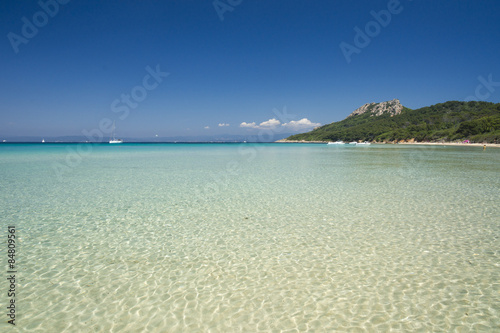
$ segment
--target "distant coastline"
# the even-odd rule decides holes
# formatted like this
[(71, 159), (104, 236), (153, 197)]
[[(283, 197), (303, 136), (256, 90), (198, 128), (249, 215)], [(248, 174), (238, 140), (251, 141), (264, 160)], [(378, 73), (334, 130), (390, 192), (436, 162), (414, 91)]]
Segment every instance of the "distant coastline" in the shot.
[[(144, 142), (136, 141), (124, 142), (124, 144), (258, 144), (281, 143), (319, 144), (326, 144), (330, 141), (314, 141), (281, 139), (273, 142), (249, 142), (227, 141), (210, 141), (188, 142)], [(375, 144), (398, 145), (417, 145), (440, 146), (453, 146), (476, 147), (484, 147), (482, 146), (500, 148), (500, 144), (496, 143), (474, 143), (452, 142), (418, 142), (414, 141), (394, 142), (379, 142), (373, 141), (369, 143)], [(60, 141), (54, 142), (48, 141), (44, 143), (40, 142), (20, 141), (11, 141), (7, 142), (0, 142), (0, 144), (28, 144), (51, 145), (56, 144), (60, 145), (69, 144), (73, 145), (80, 144), (86, 144), (109, 145), (109, 142), (78, 142), (72, 141), (64, 142)]]

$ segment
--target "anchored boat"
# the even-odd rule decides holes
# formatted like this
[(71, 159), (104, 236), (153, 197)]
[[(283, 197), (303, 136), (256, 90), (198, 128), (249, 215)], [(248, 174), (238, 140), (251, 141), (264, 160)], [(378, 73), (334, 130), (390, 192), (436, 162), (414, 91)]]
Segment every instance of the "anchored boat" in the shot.
[(111, 139), (110, 139), (109, 143), (112, 144), (116, 144), (123, 143), (123, 140), (121, 139), (116, 139), (115, 136), (115, 122), (113, 122), (112, 133)]

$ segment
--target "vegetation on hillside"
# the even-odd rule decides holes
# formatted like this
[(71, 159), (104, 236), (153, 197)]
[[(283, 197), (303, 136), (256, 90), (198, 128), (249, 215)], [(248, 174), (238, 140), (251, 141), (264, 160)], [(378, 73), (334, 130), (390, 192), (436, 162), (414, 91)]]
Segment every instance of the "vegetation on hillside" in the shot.
[(348, 141), (365, 141), (388, 142), (414, 140), (418, 142), (459, 141), (468, 140), (472, 142), (485, 142), (496, 143), (500, 142), (500, 103), (478, 102), (467, 102), (451, 101), (414, 110), (404, 108), (400, 115), (391, 116), (387, 113), (376, 117), (370, 112), (349, 117), (341, 121), (319, 127), (310, 132), (294, 135), (287, 138), (289, 140), (322, 141), (335, 141), (339, 140)]

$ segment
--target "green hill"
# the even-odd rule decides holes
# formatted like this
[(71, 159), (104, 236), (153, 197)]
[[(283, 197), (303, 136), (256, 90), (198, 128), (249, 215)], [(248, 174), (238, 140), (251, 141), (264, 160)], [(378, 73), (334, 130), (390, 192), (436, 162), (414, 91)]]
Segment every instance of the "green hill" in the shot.
[(500, 142), (500, 103), (478, 102), (467, 102), (451, 101), (414, 110), (402, 106), (397, 99), (389, 102), (366, 104), (355, 111), (344, 120), (319, 127), (309, 132), (290, 136), (286, 140), (323, 141), (368, 141), (377, 142), (414, 141), (421, 142), (458, 141), (469, 140), (473, 142), (481, 142), (496, 143)]

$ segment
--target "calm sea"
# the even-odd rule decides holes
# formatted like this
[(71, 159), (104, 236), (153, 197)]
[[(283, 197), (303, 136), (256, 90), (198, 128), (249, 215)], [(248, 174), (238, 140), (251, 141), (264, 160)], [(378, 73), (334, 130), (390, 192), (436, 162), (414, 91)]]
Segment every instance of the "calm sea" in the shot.
[(16, 227), (16, 332), (238, 332), (429, 331), (500, 332), (500, 149), (475, 147), (375, 145), (367, 147), (339, 147), (311, 144), (40, 144), (0, 144), (0, 193), (1, 249), (4, 271), (0, 282), (1, 331), (6, 331), (8, 324), (7, 226)]

